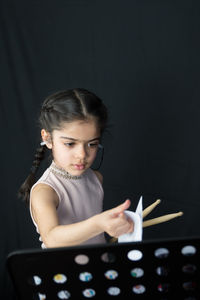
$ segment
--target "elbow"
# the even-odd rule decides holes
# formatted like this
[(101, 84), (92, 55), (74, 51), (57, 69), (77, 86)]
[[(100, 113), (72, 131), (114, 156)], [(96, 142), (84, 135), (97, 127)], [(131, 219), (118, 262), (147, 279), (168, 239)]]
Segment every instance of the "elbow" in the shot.
[(66, 247), (76, 245), (76, 243), (72, 243), (69, 241), (65, 239), (61, 238), (56, 233), (53, 228), (53, 230), (51, 230), (47, 233), (45, 235), (41, 236), (41, 239), (46, 249), (47, 248), (53, 248)]
[(55, 241), (48, 237), (49, 236), (44, 236), (46, 237), (41, 238), (41, 240), (44, 246), (44, 248), (53, 248), (58, 247), (58, 246)]
[(44, 248), (52, 248), (61, 247), (62, 245), (61, 246), (55, 238), (54, 237), (54, 233), (53, 235), (51, 231), (49, 231), (49, 232), (43, 235), (41, 235), (41, 240), (44, 246)]

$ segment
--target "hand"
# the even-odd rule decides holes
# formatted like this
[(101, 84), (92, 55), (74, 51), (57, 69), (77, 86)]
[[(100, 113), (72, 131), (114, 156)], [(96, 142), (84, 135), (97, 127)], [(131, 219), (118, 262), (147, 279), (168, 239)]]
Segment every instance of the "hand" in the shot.
[(128, 209), (131, 203), (130, 200), (126, 200), (125, 202), (118, 206), (112, 209), (106, 211), (98, 215), (99, 219), (99, 225), (102, 229), (104, 231), (109, 234), (109, 235), (114, 237), (118, 237), (123, 234), (132, 232), (134, 229), (134, 224), (132, 220), (128, 218), (127, 217), (124, 212), (127, 208)]

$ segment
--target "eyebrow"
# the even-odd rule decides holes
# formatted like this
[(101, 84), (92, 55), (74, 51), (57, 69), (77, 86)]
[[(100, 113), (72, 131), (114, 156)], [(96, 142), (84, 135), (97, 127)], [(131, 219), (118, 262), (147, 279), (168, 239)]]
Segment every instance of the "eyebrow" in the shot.
[[(81, 140), (75, 139), (70, 137), (60, 136), (61, 139), (64, 139), (74, 141), (79, 141)], [(96, 138), (89, 140), (86, 142), (91, 142), (96, 140), (100, 140), (100, 137), (96, 137)]]

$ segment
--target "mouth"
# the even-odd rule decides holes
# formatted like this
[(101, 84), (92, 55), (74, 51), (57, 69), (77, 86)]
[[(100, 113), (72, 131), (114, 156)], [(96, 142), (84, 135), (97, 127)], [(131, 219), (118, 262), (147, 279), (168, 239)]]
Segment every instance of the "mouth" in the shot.
[(77, 170), (81, 170), (85, 169), (85, 164), (73, 164), (73, 167)]

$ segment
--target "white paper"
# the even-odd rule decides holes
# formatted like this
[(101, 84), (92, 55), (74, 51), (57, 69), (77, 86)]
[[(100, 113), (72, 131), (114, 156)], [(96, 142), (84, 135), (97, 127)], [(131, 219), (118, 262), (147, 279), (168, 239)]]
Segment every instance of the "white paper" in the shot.
[(134, 228), (133, 232), (125, 234), (122, 235), (118, 237), (118, 243), (125, 242), (142, 241), (142, 228), (143, 230), (142, 223), (143, 222), (142, 213), (143, 208), (142, 201), (142, 196), (141, 196), (139, 201), (135, 212), (134, 212), (127, 210), (124, 212), (126, 215), (128, 217), (132, 219), (134, 223)]

